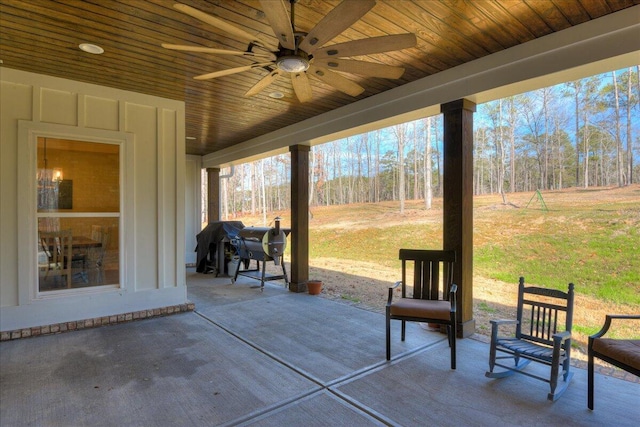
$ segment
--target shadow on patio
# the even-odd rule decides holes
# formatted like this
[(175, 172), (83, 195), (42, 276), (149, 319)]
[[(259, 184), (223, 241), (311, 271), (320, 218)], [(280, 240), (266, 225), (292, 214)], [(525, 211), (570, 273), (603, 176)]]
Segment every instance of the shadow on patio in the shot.
[(90, 425), (94, 426), (207, 425), (323, 426), (330, 425), (411, 425), (634, 425), (640, 417), (640, 384), (600, 375), (596, 376), (596, 410), (586, 409), (586, 371), (578, 369), (567, 392), (555, 404), (546, 400), (548, 385), (521, 375), (496, 381), (484, 378), (488, 357), (488, 344), (471, 339), (458, 340), (458, 370), (450, 371), (446, 336), (409, 325), (406, 343), (399, 342), (399, 321), (394, 325), (391, 363), (384, 360), (384, 315), (321, 298), (288, 292), (279, 284), (267, 284), (261, 294), (258, 282), (243, 277), (233, 286), (228, 278), (217, 278), (188, 271), (189, 298), (196, 303), (196, 312), (87, 330), (2, 343), (0, 425)]

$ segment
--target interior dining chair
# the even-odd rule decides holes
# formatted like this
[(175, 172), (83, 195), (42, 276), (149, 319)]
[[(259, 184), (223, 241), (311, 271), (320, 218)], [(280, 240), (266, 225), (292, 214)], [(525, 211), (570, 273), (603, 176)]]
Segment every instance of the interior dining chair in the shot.
[(100, 242), (100, 246), (96, 248), (92, 248), (90, 257), (91, 267), (95, 269), (96, 275), (96, 284), (104, 284), (104, 262), (106, 251), (108, 247), (110, 239), (110, 234), (108, 226), (93, 225), (91, 237), (94, 241)]
[(72, 234), (70, 229), (50, 232), (40, 232), (40, 237), (41, 245), (48, 257), (48, 261), (45, 267), (45, 272), (44, 279), (46, 282), (52, 276), (57, 283), (58, 277), (65, 277), (66, 288), (71, 288), (72, 284), (72, 271), (71, 267), (72, 253)]
[[(453, 283), (453, 267), (456, 260), (456, 251), (432, 250), (399, 249), (399, 258), (402, 262), (402, 279), (389, 289), (388, 300), (386, 306), (386, 357), (389, 361), (391, 357), (391, 320), (401, 320), (401, 341), (405, 340), (407, 321), (442, 325), (446, 327), (450, 351), (451, 369), (456, 369), (456, 299), (457, 285)], [(394, 300), (394, 290), (401, 286), (401, 297)]]

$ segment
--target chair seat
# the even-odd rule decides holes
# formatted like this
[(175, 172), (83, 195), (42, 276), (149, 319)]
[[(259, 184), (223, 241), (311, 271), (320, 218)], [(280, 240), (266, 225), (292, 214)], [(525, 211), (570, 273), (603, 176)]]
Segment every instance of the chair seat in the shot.
[(619, 361), (625, 365), (630, 366), (636, 369), (640, 370), (640, 340), (627, 340), (603, 338), (598, 338), (593, 340), (593, 345), (592, 347), (595, 352), (615, 360)]
[(451, 312), (451, 303), (448, 301), (426, 300), (407, 298), (403, 298), (391, 304), (390, 309), (391, 316), (399, 316), (419, 318), (427, 318), (447, 321), (450, 320)]
[[(508, 338), (504, 339), (499, 339), (495, 342), (497, 346), (506, 349), (523, 356), (534, 358), (538, 360), (546, 362), (550, 364), (552, 362), (553, 348), (528, 341), (512, 338)], [(562, 362), (566, 357), (566, 352), (562, 349), (560, 353), (560, 361)]]

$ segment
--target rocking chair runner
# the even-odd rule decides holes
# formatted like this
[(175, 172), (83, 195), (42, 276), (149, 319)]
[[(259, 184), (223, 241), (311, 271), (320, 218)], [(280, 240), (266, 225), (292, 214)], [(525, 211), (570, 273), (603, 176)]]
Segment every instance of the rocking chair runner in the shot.
[[(556, 401), (566, 389), (573, 375), (570, 369), (571, 336), (574, 294), (574, 283), (569, 283), (567, 292), (536, 287), (525, 287), (524, 278), (520, 277), (519, 284), (517, 314), (517, 320), (491, 320), (492, 330), (490, 349), (489, 371), (484, 375), (491, 378), (503, 378), (517, 372), (550, 383), (549, 400)], [(522, 371), (532, 361), (548, 365), (551, 369), (549, 379)], [(499, 336), (499, 326), (515, 323), (515, 335), (510, 337)], [(563, 382), (558, 388), (558, 376), (561, 365), (562, 369)], [(503, 364), (499, 361), (505, 359), (513, 359), (514, 365)], [(496, 366), (506, 369), (505, 371), (493, 372)], [(507, 354), (499, 357), (498, 352)]]
[[(391, 357), (391, 345), (390, 324), (392, 319), (401, 320), (401, 340), (405, 341), (406, 321), (425, 322), (442, 325), (446, 325), (451, 354), (451, 369), (456, 369), (456, 297), (457, 285), (453, 284), (453, 265), (456, 260), (456, 251), (425, 250), (399, 249), (399, 257), (402, 261), (402, 280), (389, 289), (389, 294), (386, 309), (386, 357), (389, 361)], [(413, 283), (407, 283), (407, 262), (413, 262)], [(400, 299), (393, 301), (393, 290), (401, 285), (402, 294)], [(413, 294), (409, 295), (407, 288), (413, 285)], [(444, 280), (440, 281), (441, 265)], [(439, 288), (442, 281), (442, 289)]]

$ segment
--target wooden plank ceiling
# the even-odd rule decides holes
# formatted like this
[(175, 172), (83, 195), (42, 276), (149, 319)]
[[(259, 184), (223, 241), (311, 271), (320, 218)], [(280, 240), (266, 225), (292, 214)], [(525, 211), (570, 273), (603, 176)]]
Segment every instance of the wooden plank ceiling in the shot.
[[(262, 68), (204, 81), (193, 80), (194, 76), (251, 64), (252, 60), (246, 58), (174, 51), (161, 48), (161, 43), (203, 46), (244, 51), (248, 47), (246, 43), (215, 27), (176, 10), (174, 0), (0, 0), (0, 57), (2, 66), (185, 101), (186, 105), (186, 135), (195, 139), (186, 141), (188, 154), (205, 154), (222, 149), (373, 95), (519, 44), (638, 4), (639, 0), (475, 0), (414, 1), (381, 0), (358, 21), (326, 45), (370, 37), (411, 32), (417, 36), (417, 47), (354, 59), (405, 67), (405, 74), (398, 80), (342, 74), (366, 89), (360, 96), (351, 97), (312, 77), (313, 99), (305, 103), (298, 102), (288, 79), (281, 79), (254, 97), (243, 97), (244, 93), (269, 72)], [(276, 47), (277, 41), (258, 0), (180, 0), (185, 4), (222, 19), (247, 32), (267, 39)], [(341, 0), (298, 0), (294, 7), (296, 31), (308, 32), (338, 4)], [(79, 51), (78, 45), (85, 42), (100, 45), (106, 51), (101, 56)], [(280, 100), (267, 96), (275, 90), (285, 95)]]

